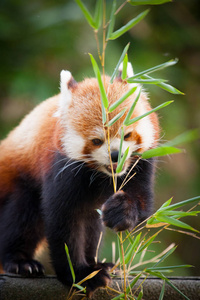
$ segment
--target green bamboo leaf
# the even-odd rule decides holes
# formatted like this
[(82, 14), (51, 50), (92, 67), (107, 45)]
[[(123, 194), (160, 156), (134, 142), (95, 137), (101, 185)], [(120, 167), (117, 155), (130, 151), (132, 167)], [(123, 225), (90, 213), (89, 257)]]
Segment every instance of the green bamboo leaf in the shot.
[(179, 220), (175, 219), (171, 217), (164, 216), (158, 215), (160, 216), (156, 216), (156, 219), (161, 222), (167, 223), (174, 226), (183, 228), (196, 232), (197, 232), (199, 231), (195, 229), (189, 225)]
[(128, 1), (130, 4), (135, 6), (140, 5), (156, 5), (163, 4), (168, 2), (172, 2), (172, 0), (128, 0)]
[(165, 143), (164, 145), (167, 146), (175, 146), (181, 144), (190, 142), (196, 140), (198, 140), (200, 136), (199, 131), (199, 129), (192, 129), (194, 130), (190, 130), (181, 134), (172, 140), (170, 141)]
[(141, 290), (137, 298), (137, 300), (141, 300), (143, 296), (143, 290), (141, 286)]
[(164, 295), (165, 291), (165, 282), (163, 279), (163, 284), (160, 295), (159, 296), (159, 300), (163, 300)]
[(124, 58), (123, 63), (122, 75), (121, 76), (122, 80), (125, 80), (127, 77), (127, 72), (128, 58), (128, 54), (126, 54)]
[(161, 146), (153, 149), (150, 149), (142, 153), (142, 158), (144, 159), (148, 159), (152, 157), (156, 157), (168, 155), (174, 154), (182, 152), (182, 150), (174, 147), (165, 147)]
[(121, 159), (118, 165), (117, 166), (116, 173), (120, 173), (122, 170), (126, 159), (128, 155), (129, 150), (129, 146), (125, 151), (122, 158)]
[(86, 288), (87, 287), (82, 287), (82, 286), (77, 284), (73, 284), (73, 288), (74, 287), (78, 289), (83, 292), (85, 292)]
[(87, 21), (89, 25), (95, 29), (96, 29), (94, 20), (93, 19), (93, 18), (90, 13), (86, 7), (82, 2), (81, 0), (75, 0), (78, 5), (79, 6)]
[(128, 43), (125, 47), (119, 60), (115, 68), (110, 80), (110, 83), (113, 83), (113, 81), (118, 71), (120, 65), (122, 61), (123, 61), (126, 54), (130, 45), (130, 43)]
[(125, 232), (126, 233), (126, 237), (127, 237), (131, 245), (132, 243), (133, 245), (133, 238), (135, 237), (131, 237), (130, 233), (127, 229)]
[(105, 106), (104, 105), (102, 99), (101, 99), (102, 113), (102, 118), (103, 126), (105, 124), (107, 119)]
[(112, 112), (113, 111), (121, 104), (130, 96), (136, 91), (137, 87), (134, 87), (132, 88), (119, 99), (109, 107), (109, 112)]
[(142, 272), (140, 271), (133, 270), (135, 271), (130, 271), (128, 274), (132, 276), (136, 276), (140, 273)]
[(127, 79), (128, 84), (129, 83), (133, 83), (144, 84), (153, 84), (157, 85), (157, 84), (165, 82), (167, 80), (161, 79), (157, 79), (153, 78), (147, 79), (137, 78), (133, 79), (131, 78), (133, 77)]
[(155, 276), (164, 280), (165, 280), (165, 282), (169, 285), (176, 291), (186, 299), (189, 300), (191, 300), (181, 292), (178, 288), (174, 286), (168, 278), (162, 274), (163, 273), (157, 272), (149, 271), (149, 274), (153, 276)]
[(147, 221), (146, 228), (156, 228), (165, 226), (165, 223), (157, 221), (154, 216), (152, 219), (151, 217), (151, 219)]
[(173, 198), (171, 196), (171, 198), (162, 204), (162, 206), (156, 211), (158, 212), (163, 208), (165, 208), (169, 206), (170, 205)]
[[(137, 282), (141, 276), (142, 274), (142, 272), (140, 272), (130, 283), (126, 290), (126, 294), (129, 294), (130, 292), (130, 291)], [(111, 299), (113, 300), (117, 300), (124, 299), (124, 293), (121, 294)]]
[[(127, 127), (128, 122), (129, 122), (135, 108), (137, 103), (140, 98), (141, 93), (142, 89), (141, 87), (140, 89), (136, 97), (136, 98), (133, 103), (124, 121), (124, 125), (126, 125)], [(133, 87), (133, 89), (136, 88), (138, 87)]]
[(173, 94), (178, 94), (183, 95), (185, 94), (174, 87), (170, 85), (163, 82), (161, 83), (156, 84), (157, 86)]
[(120, 235), (118, 232), (118, 236), (117, 240), (118, 244), (119, 258), (121, 264), (123, 264), (123, 256), (121, 247), (120, 242)]
[(94, 18), (94, 22), (96, 30), (98, 30), (100, 28), (102, 20), (103, 10), (103, 0), (99, 0), (96, 2), (95, 13)]
[(160, 207), (159, 211), (168, 210), (176, 209), (186, 205), (190, 205), (194, 203), (195, 202), (200, 201), (200, 196), (196, 196), (198, 197), (191, 198), (177, 203), (171, 205), (167, 207), (162, 208), (162, 210)]
[(160, 222), (156, 220), (154, 215), (149, 219), (147, 221), (147, 225), (151, 225), (160, 223)]
[(121, 109), (123, 110), (121, 111), (112, 119), (105, 125), (108, 127), (110, 127), (111, 126), (121, 118), (124, 114), (126, 110), (126, 108), (123, 108), (125, 109)]
[[(156, 84), (156, 85), (161, 88), (169, 92), (169, 93), (176, 94), (184, 95), (185, 94), (172, 86), (163, 82), (159, 83)], [(148, 75), (143, 75), (144, 78), (149, 79), (154, 79)]]
[(157, 267), (151, 267), (146, 269), (147, 273), (149, 271), (153, 271), (158, 272), (156, 271), (163, 272), (173, 272), (174, 269), (189, 268), (194, 266), (191, 265), (176, 265), (174, 266)]
[(126, 290), (126, 293), (129, 294), (131, 289), (132, 289), (139, 279), (141, 277), (142, 273), (141, 271), (130, 283)]
[(165, 280), (167, 283), (169, 285), (176, 291), (185, 298), (185, 299), (190, 300), (187, 296), (182, 293), (178, 288), (174, 286), (170, 280), (166, 278)]
[(160, 272), (156, 271), (158, 272), (150, 270), (149, 269), (148, 273), (153, 276), (157, 277), (166, 281), (166, 277)]
[(140, 248), (138, 252), (139, 254), (141, 252), (151, 245), (155, 238), (156, 238), (157, 234), (158, 233), (155, 234), (144, 243)]
[(71, 260), (68, 247), (65, 243), (65, 250), (67, 257), (68, 262), (70, 269), (73, 281), (74, 284), (75, 282), (75, 274), (73, 266)]
[(165, 280), (165, 282), (169, 285), (176, 291), (185, 298), (185, 299), (190, 300), (187, 296), (182, 293), (178, 288), (174, 286), (168, 278), (161, 273), (159, 272), (151, 272), (150, 274), (154, 276), (158, 277), (164, 280)]
[(108, 102), (107, 96), (105, 90), (101, 77), (100, 71), (98, 66), (93, 56), (91, 55), (93, 54), (89, 54), (91, 59), (92, 64), (94, 72), (98, 81), (100, 91), (101, 95), (101, 100), (102, 98), (103, 106), (106, 108), (104, 109), (108, 108), (109, 103)]
[[(160, 215), (167, 216), (165, 215), (172, 216), (181, 217), (196, 216), (200, 213), (200, 211), (193, 211), (189, 212), (179, 211), (172, 210), (174, 211), (165, 210), (163, 211), (161, 211), (158, 215)], [(157, 214), (156, 212), (155, 216), (157, 216)]]
[(121, 135), (120, 144), (118, 158), (118, 165), (120, 163), (121, 157), (122, 149), (124, 138), (124, 129), (122, 126), (121, 131)]
[(164, 261), (167, 257), (168, 257), (176, 250), (177, 246), (175, 246), (168, 251), (168, 252), (163, 255), (157, 263), (153, 265), (153, 269), (154, 268)]
[(124, 125), (128, 126), (136, 122), (152, 113), (158, 111), (158, 110), (167, 106), (173, 102), (174, 101), (167, 101), (151, 110), (140, 116), (134, 118), (130, 120), (124, 120), (127, 122), (124, 122)]
[(141, 75), (146, 75), (153, 72), (163, 69), (167, 67), (172, 66), (178, 62), (178, 61), (176, 58), (175, 60), (171, 60), (162, 64), (156, 66), (151, 68), (138, 73), (128, 79), (133, 79), (143, 76)]
[(119, 300), (124, 299), (124, 293), (121, 293), (121, 294), (111, 299), (114, 300)]
[(148, 8), (147, 10), (146, 10), (138, 15), (138, 16), (134, 18), (125, 25), (111, 34), (109, 38), (111, 40), (117, 39), (119, 37), (136, 25), (138, 23), (148, 14), (149, 10)]
[(102, 20), (103, 8), (103, 2), (102, 0), (98, 0), (96, 4), (95, 10), (94, 21), (95, 29), (98, 30), (100, 28)]
[(115, 22), (115, 18), (116, 4), (116, 0), (113, 0), (111, 12), (109, 24), (107, 34), (106, 40), (108, 40), (113, 32)]
[(185, 299), (190, 300), (187, 296), (182, 293), (178, 288), (174, 286), (168, 278), (162, 274), (163, 273), (157, 272), (149, 271), (149, 274), (153, 276), (155, 276), (164, 280), (165, 280), (165, 282), (169, 285), (176, 291), (185, 298)]
[(141, 233), (139, 233), (135, 239), (131, 242), (131, 244), (130, 248), (125, 256), (125, 264), (128, 264), (132, 257), (134, 253), (138, 247), (140, 241), (141, 235)]

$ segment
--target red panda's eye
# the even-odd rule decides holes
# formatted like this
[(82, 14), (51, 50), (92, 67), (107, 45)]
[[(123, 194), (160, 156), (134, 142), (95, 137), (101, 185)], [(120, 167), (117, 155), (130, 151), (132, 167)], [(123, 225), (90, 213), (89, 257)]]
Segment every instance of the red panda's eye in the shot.
[(130, 132), (124, 136), (124, 139), (127, 139), (131, 137), (131, 132)]
[(103, 141), (101, 139), (95, 138), (96, 139), (92, 139), (92, 143), (96, 146), (99, 146), (103, 144)]

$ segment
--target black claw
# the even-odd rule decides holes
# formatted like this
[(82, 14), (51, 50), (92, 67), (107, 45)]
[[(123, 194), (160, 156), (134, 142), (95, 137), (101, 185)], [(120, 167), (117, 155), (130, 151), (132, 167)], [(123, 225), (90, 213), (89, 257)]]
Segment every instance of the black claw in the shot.
[(4, 264), (4, 270), (9, 273), (19, 274), (23, 276), (39, 276), (44, 275), (44, 269), (42, 265), (38, 262), (34, 260), (21, 260), (17, 261), (14, 261), (8, 262)]

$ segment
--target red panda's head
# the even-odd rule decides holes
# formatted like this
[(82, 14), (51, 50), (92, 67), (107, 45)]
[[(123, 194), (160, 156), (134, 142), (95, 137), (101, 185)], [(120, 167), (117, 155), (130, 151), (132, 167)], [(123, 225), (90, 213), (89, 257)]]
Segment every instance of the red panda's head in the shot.
[[(63, 150), (69, 158), (82, 161), (94, 168), (111, 176), (110, 159), (107, 140), (108, 136), (108, 128), (102, 125), (102, 115), (101, 98), (98, 83), (95, 78), (88, 78), (77, 84), (69, 71), (61, 71), (61, 90), (59, 106), (57, 116), (59, 115), (62, 128), (64, 133), (61, 141)], [(134, 152), (142, 152), (155, 146), (157, 142), (159, 134), (159, 130), (157, 117), (154, 113), (129, 126), (124, 126), (124, 140), (122, 148), (122, 155), (129, 146), (129, 153), (124, 166), (123, 171), (118, 175), (121, 175), (126, 172), (131, 163), (131, 154)], [(115, 123), (109, 128), (110, 148), (111, 157), (114, 171), (116, 170), (120, 143), (120, 139), (122, 123), (138, 92), (138, 88), (133, 95), (132, 95), (115, 110), (109, 114), (110, 120), (124, 108), (126, 108), (126, 112), (122, 118)], [(111, 85), (109, 76), (105, 76), (103, 80), (108, 99), (110, 105), (124, 95), (133, 85), (127, 83), (117, 77)], [(143, 114), (151, 109), (146, 95), (143, 91), (134, 111), (132, 117), (138, 116)], [(132, 76), (133, 73), (131, 65), (129, 63), (128, 72), (128, 77)]]

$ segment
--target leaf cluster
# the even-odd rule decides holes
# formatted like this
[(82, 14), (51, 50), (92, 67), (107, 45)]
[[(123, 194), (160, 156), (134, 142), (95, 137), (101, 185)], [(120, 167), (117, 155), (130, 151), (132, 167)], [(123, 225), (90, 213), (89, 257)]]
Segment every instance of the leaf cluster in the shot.
[[(141, 227), (142, 224), (139, 225), (140, 229), (136, 228), (131, 232), (126, 231), (126, 235), (122, 243), (125, 248), (125, 242), (128, 238), (129, 243), (127, 248), (123, 250), (125, 254), (123, 258), (122, 248), (118, 244), (119, 258), (116, 264), (118, 267), (122, 265), (124, 259), (126, 266), (126, 272), (127, 278), (131, 275), (133, 279), (129, 282), (126, 292), (128, 299), (138, 299), (133, 292), (131, 292), (137, 281), (141, 278), (146, 278), (149, 276), (154, 276), (163, 280), (163, 287), (161, 291), (159, 299), (163, 299), (165, 284), (168, 284), (186, 299), (188, 299), (181, 291), (177, 289), (167, 277), (162, 273), (170, 273), (177, 269), (193, 267), (190, 265), (183, 265), (163, 266), (163, 263), (177, 248), (173, 243), (163, 251), (154, 256), (150, 259), (145, 260), (144, 257), (147, 252), (152, 252), (152, 246), (155, 242), (155, 240), (161, 232), (171, 226), (178, 228), (183, 228), (195, 232), (199, 234), (200, 232), (189, 225), (180, 221), (179, 218), (191, 216), (197, 216), (200, 212), (193, 209), (198, 205), (199, 205), (200, 197), (196, 197), (175, 204), (171, 204), (172, 199), (170, 199), (163, 204), (152, 216), (145, 221), (145, 225)], [(188, 211), (176, 210), (187, 205), (193, 205), (196, 203), (195, 207)], [(145, 233), (142, 231), (146, 228), (151, 229), (158, 229), (158, 231), (153, 234), (149, 231)], [(124, 299), (125, 294), (124, 292), (113, 298), (115, 300), (120, 299)], [(135, 260), (139, 255), (140, 257), (139, 263), (136, 263)], [(143, 293), (142, 283), (140, 287), (141, 289), (139, 295)], [(117, 242), (120, 243), (120, 237)], [(188, 231), (186, 234), (190, 234)], [(200, 237), (193, 235), (198, 238)]]
[[(92, 15), (81, 0), (75, 0), (79, 6), (88, 23), (94, 30), (96, 39), (101, 26), (103, 31), (102, 42), (102, 53), (100, 53), (99, 42), (97, 42), (98, 53), (103, 73), (102, 75), (97, 62), (91, 53), (90, 55), (91, 63), (98, 83), (101, 97), (102, 111), (102, 125), (107, 133), (106, 137), (109, 155), (110, 153), (110, 138), (109, 131), (111, 126), (121, 119), (126, 114), (120, 128), (121, 138), (116, 174), (121, 172), (129, 152), (129, 147), (122, 154), (122, 147), (124, 139), (124, 128), (167, 106), (174, 101), (167, 101), (158, 105), (142, 115), (132, 118), (134, 110), (140, 98), (143, 89), (143, 85), (150, 84), (165, 90), (171, 94), (179, 95), (183, 95), (183, 93), (171, 85), (164, 79), (154, 77), (152, 74), (156, 72), (175, 65), (178, 61), (177, 59), (171, 60), (145, 70), (128, 77), (127, 72), (129, 66), (128, 57), (128, 51), (130, 43), (125, 46), (110, 78), (110, 85), (112, 85), (115, 78), (120, 70), (122, 80), (130, 84), (130, 90), (114, 103), (110, 106), (104, 82), (105, 54), (107, 43), (120, 37), (139, 23), (149, 12), (149, 8), (135, 16), (120, 28), (115, 29), (116, 17), (120, 10), (127, 4), (134, 6), (141, 5), (158, 5), (172, 1), (170, 0), (125, 0), (121, 6), (117, 7), (118, 4), (116, 0), (112, 0), (112, 5), (108, 21), (106, 11), (106, 0), (97, 0), (96, 3), (94, 14)], [(124, 288), (123, 293), (118, 292), (118, 296), (113, 299), (142, 299), (143, 295), (142, 283), (150, 275), (163, 279), (163, 286), (160, 295), (159, 300), (163, 299), (165, 287), (166, 283), (187, 299), (170, 281), (163, 273), (169, 273), (178, 268), (191, 267), (190, 265), (166, 266), (161, 265), (176, 249), (175, 245), (173, 244), (159, 254), (155, 255), (149, 260), (144, 259), (146, 252), (151, 250), (153, 244), (160, 233), (171, 226), (175, 227), (177, 231), (188, 230), (183, 233), (196, 237), (198, 231), (180, 219), (184, 217), (199, 215), (200, 211), (192, 209), (185, 212), (179, 209), (186, 205), (190, 205), (199, 201), (200, 197), (196, 197), (171, 205), (171, 199), (167, 201), (147, 220), (138, 225), (132, 232), (126, 232), (124, 239), (122, 233), (118, 233), (118, 240), (119, 258), (114, 268), (120, 267), (124, 276)], [(131, 153), (138, 156), (138, 160), (178, 153), (183, 151), (175, 146), (195, 140), (199, 138), (199, 134), (198, 130), (191, 130), (184, 133), (172, 140), (153, 149), (150, 149), (142, 153)], [(133, 99), (130, 109), (123, 109), (110, 120), (110, 113), (116, 110), (129, 96)], [(66, 249), (67, 256), (73, 279), (74, 285), (82, 291), (85, 289), (80, 286), (87, 278), (75, 285), (75, 277), (69, 254)], [(139, 293), (137, 297), (132, 291), (132, 288), (140, 278), (144, 278), (139, 287)], [(153, 230), (157, 230), (155, 234), (143, 233), (143, 229)], [(115, 177), (117, 175), (113, 173), (113, 184), (115, 193), (117, 189)], [(127, 284), (127, 279), (128, 274), (135, 277)], [(135, 264), (135, 256), (140, 256), (139, 264)], [(125, 247), (125, 241), (129, 241), (128, 247)], [(92, 273), (90, 279), (97, 274)]]
[[(171, 85), (170, 85), (163, 79), (157, 79), (148, 75), (171, 66), (177, 63), (177, 59), (168, 61), (164, 63), (142, 71), (136, 74), (131, 77), (127, 78), (128, 54), (127, 54), (130, 44), (129, 42), (125, 47), (114, 70), (109, 83), (112, 84), (115, 77), (121, 64), (123, 65), (121, 77), (123, 81), (127, 82), (133, 86), (130, 90), (114, 103), (110, 107), (106, 91), (98, 64), (91, 53), (90, 56), (94, 72), (98, 82), (101, 96), (102, 110), (102, 118), (103, 126), (110, 127), (116, 122), (121, 119), (126, 112), (126, 117), (121, 127), (121, 133), (124, 126), (129, 126), (147, 116), (171, 104), (173, 101), (164, 102), (143, 115), (131, 118), (136, 105), (139, 100), (142, 89), (142, 85), (149, 84), (157, 86), (173, 94), (184, 94)], [(94, 18), (81, 0), (76, 0), (76, 1), (83, 13), (89, 25), (96, 31), (98, 31), (104, 22), (104, 28), (103, 43), (105, 46), (103, 49), (104, 53), (99, 57), (103, 68), (105, 62), (101, 60), (105, 55), (106, 44), (109, 40), (113, 40), (118, 38), (137, 24), (148, 14), (149, 10), (144, 11), (135, 17), (122, 27), (114, 31), (116, 15), (127, 2), (132, 5), (156, 5), (171, 2), (167, 0), (156, 0), (136, 1), (130, 0), (125, 2), (118, 9), (116, 0), (113, 1), (109, 19), (105, 24), (105, 2), (98, 0), (96, 3)], [(180, 149), (167, 145), (162, 145), (155, 149), (149, 150), (141, 155), (141, 158), (146, 159), (157, 156), (169, 155), (175, 153), (181, 153)], [(116, 115), (113, 119), (109, 120), (109, 113), (113, 112), (120, 105), (129, 97), (134, 95), (134, 101), (128, 112), (124, 109)], [(122, 171), (124, 163), (130, 149), (127, 148), (122, 157), (118, 162), (118, 166), (116, 172), (119, 173)], [(121, 134), (120, 153), (121, 153), (123, 141), (123, 134)], [(108, 143), (109, 145), (109, 137), (107, 137)]]
[[(138, 101), (142, 90), (141, 85), (140, 87), (134, 86), (118, 100), (110, 106), (103, 83), (98, 65), (94, 57), (90, 54), (92, 64), (96, 77), (98, 81), (101, 95), (102, 107), (102, 116), (103, 124), (108, 127), (112, 126), (116, 122), (125, 114), (126, 110), (125, 108), (113, 118), (106, 123), (107, 119), (107, 115), (112, 112), (120, 105), (129, 97), (134, 94), (136, 94), (135, 98), (132, 105), (127, 114), (122, 126), (128, 126), (157, 111), (167, 106), (174, 101), (168, 101), (161, 104), (149, 111), (144, 114), (131, 119), (131, 117)], [(143, 159), (148, 159), (152, 157), (155, 157), (168, 155), (182, 152), (182, 150), (173, 146), (183, 143), (188, 142), (195, 140), (199, 138), (199, 132), (195, 129), (182, 134), (174, 139), (174, 140), (166, 143), (156, 148), (148, 150), (141, 154), (139, 153), (133, 153), (133, 155), (139, 155)], [(166, 68), (175, 64), (178, 60), (172, 60), (162, 64), (146, 70), (139, 73), (130, 78), (126, 79), (128, 83), (138, 83), (136, 79), (140, 77), (159, 70)], [(129, 46), (129, 43), (125, 48), (110, 79), (111, 84), (116, 74), (119, 66), (123, 61), (123, 66), (122, 75), (126, 74), (127, 62), (127, 54), (126, 52)], [(118, 162), (119, 164), (116, 172), (120, 173), (123, 167), (123, 165), (128, 154), (128, 150), (124, 152), (124, 156)], [(182, 94), (182, 93), (173, 87), (165, 84), (165, 88), (168, 92)], [(120, 148), (119, 152), (121, 153), (123, 140), (125, 138), (121, 132), (121, 139)], [(150, 83), (162, 87), (162, 82), (161, 82), (156, 81)], [(141, 81), (140, 83), (145, 83)]]
[[(173, 243), (161, 252), (148, 259), (144, 260), (146, 252), (152, 252), (152, 246), (160, 233), (161, 233), (170, 226), (176, 227), (177, 229), (182, 228), (199, 234), (200, 232), (189, 225), (179, 220), (181, 217), (196, 216), (200, 213), (200, 210), (194, 210), (198, 204), (200, 206), (200, 196), (178, 202), (180, 203), (171, 204), (172, 199), (170, 199), (163, 204), (154, 214), (145, 221), (137, 226), (134, 230), (130, 232), (126, 231), (123, 240), (118, 232), (118, 245), (119, 257), (111, 272), (117, 267), (120, 268), (122, 273), (125, 272), (127, 280), (131, 279), (126, 287), (126, 290), (122, 292), (116, 291), (119, 294), (112, 300), (125, 299), (125, 294), (128, 299), (142, 299), (143, 293), (143, 289), (142, 285), (145, 279), (150, 276), (154, 276), (163, 280), (163, 287), (161, 291), (159, 299), (163, 299), (165, 284), (168, 284), (187, 300), (189, 298), (173, 285), (173, 284), (163, 273), (170, 274), (176, 269), (189, 268), (193, 266), (189, 265), (179, 265), (167, 266), (162, 264), (169, 256), (173, 254), (177, 247)], [(84, 283), (85, 281), (94, 277), (98, 272), (97, 270), (79, 282), (75, 284), (75, 275), (69, 252), (67, 245), (65, 245), (66, 253), (73, 280), (73, 287), (77, 288), (79, 292), (85, 292)], [(138, 280), (143, 278), (144, 279), (139, 287), (140, 289), (138, 296), (136, 296), (137, 288), (135, 292), (132, 292), (133, 288), (138, 281)], [(187, 211), (177, 210), (189, 205), (196, 205)], [(139, 263), (135, 263), (137, 257), (140, 257)], [(144, 232), (145, 228), (147, 228), (149, 232)], [(200, 236), (192, 235), (195, 237), (200, 239)], [(152, 235), (151, 231), (157, 229)], [(123, 269), (123, 264), (127, 267)], [(126, 240), (129, 242), (127, 247)], [(189, 232), (185, 232), (186, 234), (190, 234)]]

